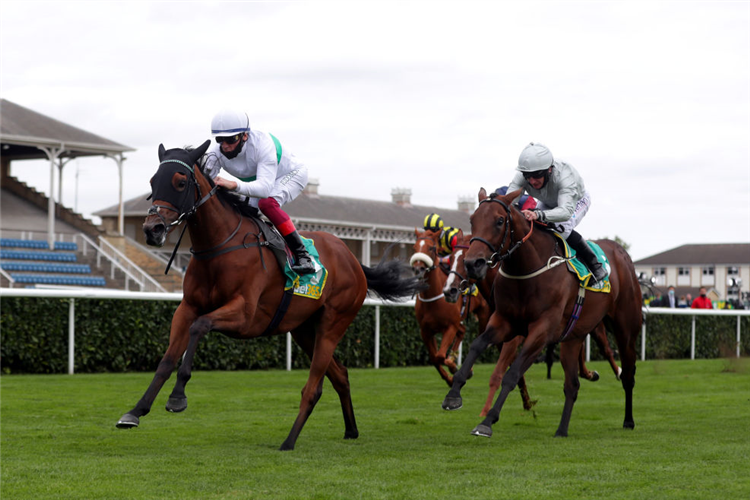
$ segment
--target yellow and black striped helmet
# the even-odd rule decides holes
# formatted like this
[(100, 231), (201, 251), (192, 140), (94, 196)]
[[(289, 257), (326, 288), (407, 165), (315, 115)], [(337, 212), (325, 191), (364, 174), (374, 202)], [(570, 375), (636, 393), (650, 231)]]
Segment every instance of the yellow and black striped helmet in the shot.
[(443, 221), (439, 215), (434, 213), (431, 213), (425, 217), (424, 222), (424, 229), (432, 231), (440, 231), (443, 229), (444, 225)]
[(441, 253), (448, 254), (452, 253), (454, 249), (454, 246), (457, 242), (456, 238), (460, 231), (460, 229), (451, 227), (445, 227), (442, 234), (440, 238), (440, 243)]

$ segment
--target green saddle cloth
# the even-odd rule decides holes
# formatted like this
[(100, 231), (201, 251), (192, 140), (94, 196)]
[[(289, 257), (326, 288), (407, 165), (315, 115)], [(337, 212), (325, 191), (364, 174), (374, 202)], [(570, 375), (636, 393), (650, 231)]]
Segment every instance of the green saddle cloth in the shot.
[(327, 278), (328, 272), (322, 265), (316, 248), (313, 240), (300, 236), (310, 256), (316, 271), (310, 274), (300, 275), (293, 271), (288, 260), (284, 268), (286, 278), (285, 291), (293, 288), (293, 294), (313, 299), (319, 299), (322, 294)]
[(573, 258), (567, 262), (568, 269), (577, 276), (582, 285), (588, 290), (605, 293), (611, 292), (611, 286), (609, 276), (611, 268), (606, 255), (599, 245), (591, 241), (587, 241), (589, 246), (596, 256), (598, 260), (602, 265), (608, 274), (602, 282), (596, 282), (593, 278), (592, 274), (585, 264), (575, 257), (576, 253), (574, 249), (568, 245), (564, 238), (559, 233), (554, 233), (557, 237), (561, 239), (564, 245), (566, 258)]

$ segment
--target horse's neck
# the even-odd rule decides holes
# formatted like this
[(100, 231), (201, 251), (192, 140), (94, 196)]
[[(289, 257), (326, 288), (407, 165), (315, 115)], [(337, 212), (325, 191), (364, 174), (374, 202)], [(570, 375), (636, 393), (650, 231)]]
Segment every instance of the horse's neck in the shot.
[(516, 274), (527, 274), (537, 270), (546, 264), (548, 260), (554, 253), (555, 246), (553, 236), (546, 232), (538, 229), (533, 230), (531, 226), (519, 221), (514, 224), (514, 241), (510, 241), (510, 248), (525, 237), (526, 237), (531, 230), (532, 234), (504, 261), (503, 270), (509, 273)]
[(427, 275), (427, 283), (428, 287), (426, 291), (421, 294), (424, 296), (429, 296), (431, 297), (435, 295), (442, 294), (446, 279), (445, 275), (441, 269), (440, 264), (436, 256), (435, 264), (435, 268), (430, 271)]
[(193, 249), (197, 251), (201, 251), (216, 247), (227, 240), (237, 228), (241, 218), (240, 214), (230, 207), (223, 205), (219, 199), (214, 197), (201, 206), (188, 220), (188, 228)]

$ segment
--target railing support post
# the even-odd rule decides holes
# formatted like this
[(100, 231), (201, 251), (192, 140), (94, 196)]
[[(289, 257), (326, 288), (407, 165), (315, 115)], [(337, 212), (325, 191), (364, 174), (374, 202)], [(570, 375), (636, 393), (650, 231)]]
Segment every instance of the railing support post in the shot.
[(74, 374), (74, 363), (75, 341), (75, 299), (71, 297), (69, 304), (69, 324), (68, 355), (68, 374)]

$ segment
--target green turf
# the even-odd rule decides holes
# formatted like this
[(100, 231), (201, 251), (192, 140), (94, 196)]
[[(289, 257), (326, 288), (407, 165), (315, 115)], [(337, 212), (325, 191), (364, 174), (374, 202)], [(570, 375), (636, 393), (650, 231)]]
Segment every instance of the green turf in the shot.
[(491, 365), (478, 366), (463, 392), (465, 408), (451, 413), (439, 408), (448, 388), (431, 367), (351, 370), (350, 377), (360, 439), (342, 440), (344, 430), (338, 398), (329, 383), (292, 452), (277, 452), (295, 418), (306, 371), (195, 372), (187, 388), (189, 407), (183, 414), (170, 414), (163, 409), (175, 377), (171, 378), (138, 429), (118, 430), (113, 424), (137, 402), (153, 375), (129, 374), (1, 376), (1, 497), (11, 499), (73, 498), (88, 499), (304, 499), (423, 499), (524, 499), (750, 498), (750, 364), (745, 360), (648, 361), (638, 364), (634, 402), (635, 431), (623, 430), (623, 391), (605, 363), (589, 364), (603, 375), (598, 383), (583, 381), (567, 438), (554, 438), (563, 403), (561, 367), (555, 365), (552, 380), (546, 380), (546, 366), (534, 365), (527, 375), (531, 397), (539, 400), (533, 412), (523, 412), (517, 391), (511, 394), (491, 439), (470, 436), (485, 397)]

